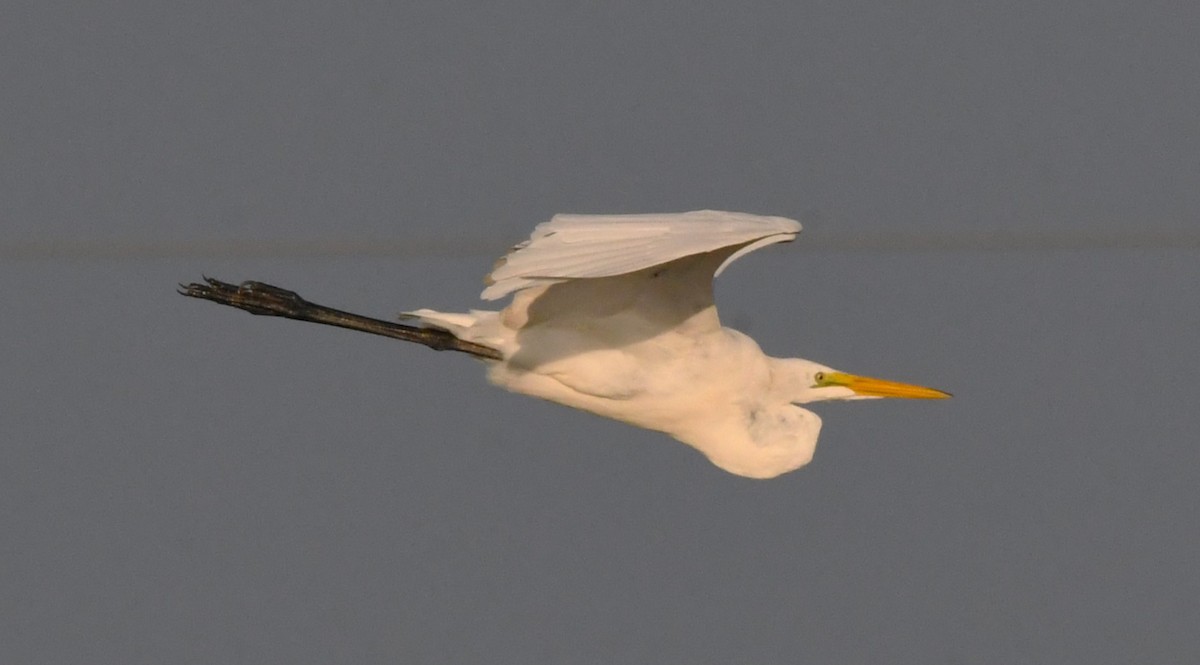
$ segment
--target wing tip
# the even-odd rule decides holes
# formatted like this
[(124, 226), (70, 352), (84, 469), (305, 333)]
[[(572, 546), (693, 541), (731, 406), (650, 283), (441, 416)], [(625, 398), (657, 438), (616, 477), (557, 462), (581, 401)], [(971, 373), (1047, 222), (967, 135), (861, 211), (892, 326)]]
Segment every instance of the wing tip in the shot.
[[(523, 274), (509, 258), (521, 254), (526, 250), (536, 250), (541, 240), (570, 231), (596, 225), (605, 225), (617, 223), (633, 224), (668, 221), (687, 221), (702, 224), (719, 224), (740, 223), (760, 227), (761, 235), (738, 250), (718, 267), (714, 276), (719, 274), (734, 260), (749, 252), (767, 245), (793, 241), (803, 229), (801, 222), (790, 218), (708, 209), (676, 213), (609, 214), (588, 214), (558, 213), (535, 227), (530, 238), (512, 247), (508, 253), (497, 260), (483, 280), (485, 288), (479, 296), (485, 300), (496, 300), (517, 291), (547, 281), (561, 281), (566, 276), (549, 274), (543, 275)], [(568, 234), (563, 239), (574, 237)]]

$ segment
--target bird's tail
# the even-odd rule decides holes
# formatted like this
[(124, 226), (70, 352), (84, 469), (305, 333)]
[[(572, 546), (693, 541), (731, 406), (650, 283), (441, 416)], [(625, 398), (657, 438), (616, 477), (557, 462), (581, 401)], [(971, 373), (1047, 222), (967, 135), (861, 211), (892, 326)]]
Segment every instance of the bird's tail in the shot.
[(499, 318), (499, 311), (471, 310), (465, 313), (457, 312), (442, 312), (430, 309), (419, 309), (400, 313), (401, 319), (415, 320), (423, 326), (448, 332), (461, 340), (489, 347), (508, 355), (506, 351), (511, 344), (511, 330), (507, 336)]

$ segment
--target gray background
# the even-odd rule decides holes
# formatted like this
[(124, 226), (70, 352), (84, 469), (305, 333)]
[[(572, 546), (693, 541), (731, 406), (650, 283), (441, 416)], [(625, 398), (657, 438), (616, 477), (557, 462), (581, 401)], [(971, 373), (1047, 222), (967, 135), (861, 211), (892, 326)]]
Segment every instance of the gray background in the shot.
[[(0, 661), (17, 663), (680, 662), (1126, 663), (1200, 661), (1198, 381), (1200, 313), (1200, 52), (1196, 3), (1105, 2), (707, 3), (7, 3), (0, 27)], [(717, 285), (725, 322), (755, 335), (769, 353), (810, 357), (848, 370), (927, 383), (956, 392), (952, 402), (830, 404), (815, 463), (772, 482), (733, 478), (668, 438), (487, 387), (475, 361), (365, 336), (243, 314), (174, 295), (174, 283), (212, 276), (273, 281), (326, 304), (386, 317), (408, 307), (475, 307), (480, 277), (504, 249), (554, 212), (674, 211), (710, 207), (800, 217), (808, 227), (802, 239), (735, 265)]]

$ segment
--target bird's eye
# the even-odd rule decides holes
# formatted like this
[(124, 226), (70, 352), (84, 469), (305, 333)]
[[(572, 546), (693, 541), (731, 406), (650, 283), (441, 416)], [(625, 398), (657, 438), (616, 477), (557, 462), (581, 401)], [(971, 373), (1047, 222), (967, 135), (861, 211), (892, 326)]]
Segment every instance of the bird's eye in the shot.
[(825, 378), (825, 372), (817, 372), (814, 376), (814, 380), (818, 383), (824, 382)]

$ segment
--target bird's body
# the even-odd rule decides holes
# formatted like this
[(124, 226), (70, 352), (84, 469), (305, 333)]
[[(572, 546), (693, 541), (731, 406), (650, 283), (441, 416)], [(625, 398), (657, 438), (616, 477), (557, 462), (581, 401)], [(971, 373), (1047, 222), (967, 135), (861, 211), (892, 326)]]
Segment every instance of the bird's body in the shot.
[(797, 405), (816, 400), (882, 396), (939, 397), (938, 391), (848, 375), (806, 360), (770, 358), (748, 336), (721, 325), (713, 299), (712, 278), (730, 261), (760, 246), (793, 240), (802, 227), (791, 219), (699, 210), (693, 213), (607, 216), (561, 215), (538, 227), (530, 238), (497, 264), (482, 295), (489, 300), (515, 294), (504, 310), (445, 313), (424, 309), (406, 313), (426, 326), (446, 331), (460, 339), (499, 351), (500, 359), (487, 359), (489, 380), (501, 387), (668, 434), (702, 452), (716, 465), (738, 475), (768, 479), (810, 462), (822, 424), (819, 416)]
[(798, 222), (785, 218), (706, 210), (686, 213), (635, 215), (559, 215), (536, 228), (531, 238), (502, 258), (485, 280), (484, 299), (495, 300), (512, 294), (512, 302), (502, 310), (446, 313), (423, 308), (404, 315), (421, 323), (418, 327), (366, 317), (314, 304), (293, 292), (256, 281), (235, 285), (211, 279), (183, 286), (182, 294), (236, 307), (255, 314), (277, 316), (341, 327), (471, 354), (488, 364), (488, 379), (501, 387), (667, 434), (699, 450), (720, 468), (745, 477), (771, 478), (809, 463), (821, 428), (821, 418), (799, 405), (822, 400), (884, 397), (941, 398), (949, 395), (933, 389), (848, 374), (808, 360), (770, 358), (746, 335), (721, 325), (713, 298), (712, 279), (731, 261), (762, 246), (794, 240), (802, 228)]

